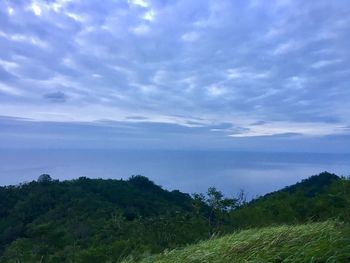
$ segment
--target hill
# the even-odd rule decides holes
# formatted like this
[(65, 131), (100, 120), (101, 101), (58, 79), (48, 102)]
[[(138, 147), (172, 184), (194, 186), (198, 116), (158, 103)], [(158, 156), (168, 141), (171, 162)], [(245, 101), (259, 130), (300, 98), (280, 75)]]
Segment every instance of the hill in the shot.
[(0, 263), (19, 262), (80, 262), (85, 263), (94, 262), (119, 262), (131, 255), (134, 259), (141, 258), (146, 254), (160, 253), (166, 249), (174, 249), (216, 236), (221, 236), (242, 229), (285, 224), (300, 224), (312, 221), (316, 222), (335, 218), (344, 222), (350, 222), (350, 180), (326, 172), (246, 203), (240, 198), (225, 198), (221, 192), (211, 186), (206, 194), (196, 194), (192, 196), (178, 191), (166, 191), (144, 176), (134, 176), (126, 180), (109, 180), (81, 178), (68, 181), (53, 180), (47, 175), (40, 176), (39, 180), (15, 186), (0, 187)]
[(36, 181), (16, 186), (0, 187), (0, 262), (12, 262), (13, 258), (21, 262), (38, 262), (43, 255), (47, 262), (65, 262), (71, 259), (81, 258), (83, 262), (93, 261), (95, 255), (103, 254), (103, 259), (111, 258), (117, 259), (133, 252), (140, 253), (144, 251), (159, 252), (168, 247), (175, 247), (207, 237), (203, 234), (210, 231), (201, 231), (201, 221), (189, 220), (186, 225), (181, 223), (193, 213), (193, 200), (190, 195), (175, 191), (167, 191), (143, 176), (134, 176), (127, 180), (109, 180), (81, 178), (74, 180), (60, 182), (52, 179), (47, 175), (43, 175)]
[(231, 212), (230, 217), (230, 221), (234, 223), (236, 228), (244, 228), (262, 226), (267, 226), (272, 224), (297, 223), (303, 223), (309, 221), (323, 221), (332, 218), (336, 218), (342, 221), (350, 222), (350, 180), (338, 177), (334, 174), (325, 172), (311, 177), (293, 185), (272, 193), (267, 194), (248, 203)]
[[(177, 250), (167, 251), (159, 255), (146, 258), (140, 263), (201, 263), (205, 262), (216, 263), (267, 262), (350, 262), (350, 230), (349, 226), (332, 221), (327, 222), (307, 224), (292, 226), (266, 227), (268, 228), (245, 230), (219, 238), (206, 241)], [(131, 259), (124, 261), (126, 263), (135, 262)]]

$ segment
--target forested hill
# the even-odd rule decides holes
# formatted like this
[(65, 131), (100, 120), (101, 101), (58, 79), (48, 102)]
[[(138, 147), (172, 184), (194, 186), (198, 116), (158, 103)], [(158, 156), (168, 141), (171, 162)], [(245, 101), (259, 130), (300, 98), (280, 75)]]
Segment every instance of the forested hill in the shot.
[(74, 180), (60, 182), (51, 179), (49, 175), (43, 175), (36, 181), (15, 186), (0, 187), (0, 262), (119, 262), (130, 254), (135, 258), (142, 257), (146, 253), (157, 253), (167, 249), (172, 249), (209, 238), (213, 235), (221, 235), (241, 228), (324, 220), (334, 217), (350, 223), (350, 180), (327, 173), (323, 173), (296, 184), (247, 203), (241, 197), (233, 198), (225, 198), (216, 188), (210, 188), (206, 194), (196, 194), (192, 196), (176, 191), (167, 191), (143, 176), (134, 176), (127, 180), (110, 180), (81, 178)]
[[(120, 221), (132, 221), (139, 218), (150, 218), (173, 213), (184, 213), (192, 210), (192, 200), (190, 195), (175, 191), (170, 192), (162, 188), (143, 176), (133, 176), (128, 181), (118, 180), (90, 179), (83, 177), (76, 180), (59, 182), (58, 180), (53, 180), (47, 175), (42, 175), (39, 180), (17, 186), (0, 187), (0, 220), (1, 248), (18, 238), (42, 235), (46, 230), (49, 234), (54, 228), (58, 237), (61, 235), (61, 231), (69, 233), (70, 237), (62, 235), (61, 239), (63, 243), (69, 239), (88, 239), (93, 231), (102, 230), (108, 223)], [(62, 224), (62, 228), (56, 227)]]
[(336, 218), (345, 221), (350, 222), (350, 180), (346, 178), (341, 178), (334, 174), (323, 172), (321, 174), (309, 177), (309, 178), (275, 192), (269, 193), (246, 204), (240, 207), (231, 213), (231, 219), (238, 228), (246, 228), (251, 226), (255, 227), (260, 226), (267, 226), (272, 224), (287, 223), (303, 223), (309, 221), (319, 221), (326, 220), (330, 218)]
[(179, 236), (175, 239), (163, 240), (161, 236), (167, 234), (162, 230), (170, 221), (175, 223), (177, 215), (184, 215), (192, 213), (193, 207), (190, 195), (175, 191), (169, 192), (156, 185), (145, 177), (141, 176), (134, 176), (127, 180), (108, 180), (81, 178), (74, 180), (60, 182), (52, 179), (47, 175), (42, 175), (39, 180), (17, 186), (0, 187), (0, 253), (12, 257), (21, 251), (25, 259), (34, 258), (38, 255), (53, 255), (58, 258), (58, 262), (62, 262), (62, 257), (70, 257), (74, 254), (84, 254), (88, 258), (89, 253), (94, 254), (93, 249), (108, 249), (113, 246), (116, 257), (120, 257), (139, 246), (140, 250), (156, 252), (170, 246), (179, 245), (177, 240), (181, 240), (181, 244), (195, 240), (190, 235), (188, 239)]
[(290, 186), (288, 186), (278, 191), (266, 194), (265, 196), (260, 199), (266, 199), (271, 197), (279, 193), (286, 193), (284, 192), (291, 194), (295, 193), (299, 191), (303, 191), (307, 197), (313, 197), (325, 191), (327, 191), (328, 188), (333, 182), (341, 180), (341, 178), (334, 174), (326, 172), (323, 172), (318, 175), (315, 175), (303, 180), (302, 181)]
[[(75, 210), (72, 208), (79, 208), (79, 212), (89, 212), (98, 213), (105, 207), (116, 209), (122, 211), (124, 216), (131, 218), (138, 216), (152, 216), (162, 214), (166, 212), (180, 209), (189, 210), (191, 207), (191, 199), (190, 195), (175, 191), (170, 192), (155, 184), (147, 178), (142, 176), (133, 176), (127, 180), (115, 180), (91, 179), (84, 177), (75, 180), (59, 182), (58, 180), (53, 180), (47, 175), (42, 175), (38, 180), (17, 186), (12, 186), (0, 188), (1, 192), (2, 205), (6, 205), (2, 209), (2, 213), (7, 216), (12, 214), (21, 215), (23, 220), (27, 222), (53, 209), (62, 209)], [(19, 209), (23, 211), (31, 210), (34, 206), (36, 212), (27, 219), (28, 214), (20, 213)]]

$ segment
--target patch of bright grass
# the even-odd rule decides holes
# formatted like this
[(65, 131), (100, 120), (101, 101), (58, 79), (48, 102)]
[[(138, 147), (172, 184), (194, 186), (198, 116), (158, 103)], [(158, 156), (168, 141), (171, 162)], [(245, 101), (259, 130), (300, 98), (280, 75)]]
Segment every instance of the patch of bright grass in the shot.
[[(350, 229), (348, 225), (342, 223), (331, 221), (320, 223), (314, 223), (292, 226), (280, 226), (246, 230), (222, 237), (205, 241), (180, 249), (165, 252), (159, 255), (151, 256), (140, 261), (143, 263), (222, 263), (249, 262), (253, 263), (278, 262), (311, 262), (315, 263), (336, 262), (342, 263), (350, 262)], [(134, 262), (130, 259), (124, 262)]]

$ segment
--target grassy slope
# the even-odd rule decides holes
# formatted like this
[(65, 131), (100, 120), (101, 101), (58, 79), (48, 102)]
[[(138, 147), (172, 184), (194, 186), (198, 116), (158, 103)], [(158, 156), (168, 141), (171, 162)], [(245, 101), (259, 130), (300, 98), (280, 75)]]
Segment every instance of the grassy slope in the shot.
[[(212, 262), (210, 263), (239, 262), (326, 262), (350, 262), (350, 229), (348, 225), (332, 221), (328, 221), (323, 223), (314, 223), (292, 226), (282, 226), (245, 230), (221, 238), (213, 239), (183, 248), (143, 259), (142, 263), (184, 263), (186, 262), (197, 263)], [(134, 262), (131, 260), (125, 262)]]

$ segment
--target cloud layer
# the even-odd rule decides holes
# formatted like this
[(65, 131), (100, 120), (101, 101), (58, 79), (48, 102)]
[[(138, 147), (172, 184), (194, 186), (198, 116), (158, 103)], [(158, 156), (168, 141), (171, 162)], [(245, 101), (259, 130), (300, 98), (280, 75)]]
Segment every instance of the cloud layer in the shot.
[(331, 136), (344, 136), (349, 134), (350, 118), (350, 71), (349, 58), (350, 32), (350, 6), (347, 0), (329, 1), (276, 0), (272, 1), (255, 0), (247, 1), (218, 0), (174, 1), (161, 0), (77, 1), (66, 0), (46, 1), (19, 1), (0, 2), (0, 95), (0, 115), (25, 118), (43, 123), (47, 121), (89, 123), (93, 126), (101, 120), (143, 126), (147, 123), (162, 130), (162, 125), (180, 134), (187, 134), (183, 130), (192, 129), (204, 130), (209, 138), (234, 139), (238, 137), (282, 136), (295, 134), (308, 137)]

